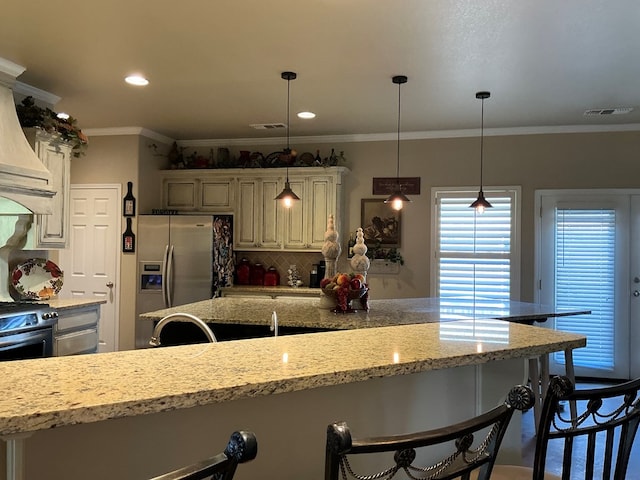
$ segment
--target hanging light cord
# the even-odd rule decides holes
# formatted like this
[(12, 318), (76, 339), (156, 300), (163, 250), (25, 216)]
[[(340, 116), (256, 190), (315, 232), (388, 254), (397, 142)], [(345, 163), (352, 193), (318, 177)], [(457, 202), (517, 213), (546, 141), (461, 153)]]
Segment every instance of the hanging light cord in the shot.
[(400, 130), (401, 108), (401, 83), (398, 83), (398, 111), (397, 134), (397, 173), (396, 177), (398, 190), (400, 190), (399, 172), (400, 158)]
[(481, 152), (480, 165), (480, 190), (482, 193), (483, 187), (483, 147), (484, 133), (483, 135), (484, 127), (484, 96), (481, 100), (481, 149), (480, 154)]
[(288, 77), (287, 82), (287, 116), (286, 114), (287, 120), (287, 153), (290, 154), (290, 137), (289, 133), (290, 113), (290, 80)]

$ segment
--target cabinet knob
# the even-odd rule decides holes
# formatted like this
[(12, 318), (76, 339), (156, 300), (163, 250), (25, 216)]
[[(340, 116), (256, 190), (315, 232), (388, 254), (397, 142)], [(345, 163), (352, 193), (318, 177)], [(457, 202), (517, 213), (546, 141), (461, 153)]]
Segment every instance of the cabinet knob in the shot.
[(112, 288), (114, 287), (114, 283), (110, 281), (106, 283), (106, 285), (108, 288)]

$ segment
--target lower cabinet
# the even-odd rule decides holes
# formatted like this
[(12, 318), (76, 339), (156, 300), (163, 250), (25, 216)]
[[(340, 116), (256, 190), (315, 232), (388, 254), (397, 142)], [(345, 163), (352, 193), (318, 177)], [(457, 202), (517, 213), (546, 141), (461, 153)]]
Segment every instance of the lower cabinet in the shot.
[(59, 315), (57, 324), (54, 330), (54, 356), (63, 356), (90, 353), (96, 353), (98, 349), (98, 329), (100, 313), (100, 304), (93, 304), (74, 307), (66, 307), (57, 311)]

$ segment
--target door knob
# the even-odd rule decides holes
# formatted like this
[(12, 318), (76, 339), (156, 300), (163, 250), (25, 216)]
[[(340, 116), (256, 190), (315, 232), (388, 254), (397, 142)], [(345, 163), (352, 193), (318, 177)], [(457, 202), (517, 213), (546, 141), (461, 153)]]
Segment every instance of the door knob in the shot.
[(113, 288), (114, 284), (114, 283), (110, 281), (106, 283), (106, 286), (109, 288)]
[(640, 296), (640, 291), (636, 290), (633, 292), (633, 296), (637, 297)]

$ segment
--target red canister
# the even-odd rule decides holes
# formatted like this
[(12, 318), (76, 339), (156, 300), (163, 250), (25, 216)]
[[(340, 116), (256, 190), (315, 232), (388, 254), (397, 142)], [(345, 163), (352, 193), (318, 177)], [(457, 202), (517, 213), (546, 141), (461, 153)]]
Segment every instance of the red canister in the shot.
[(264, 276), (264, 286), (278, 286), (280, 283), (280, 276), (278, 272), (275, 267), (271, 266), (267, 271)]
[(250, 268), (250, 285), (257, 285), (262, 286), (264, 283), (265, 268), (259, 263), (257, 263)]
[(244, 257), (236, 268), (236, 283), (239, 285), (250, 285), (250, 261)]

